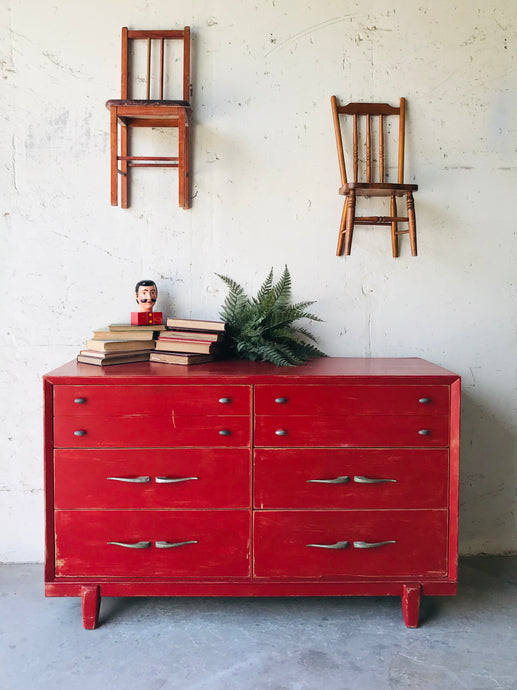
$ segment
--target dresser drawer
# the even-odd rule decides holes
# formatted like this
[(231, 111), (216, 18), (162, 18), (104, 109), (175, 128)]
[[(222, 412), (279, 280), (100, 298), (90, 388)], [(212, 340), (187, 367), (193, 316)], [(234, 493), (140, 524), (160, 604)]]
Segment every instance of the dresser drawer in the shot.
[(143, 414), (130, 416), (87, 416), (80, 418), (76, 416), (60, 416), (54, 418), (54, 445), (59, 448), (132, 447), (187, 446), (228, 447), (249, 446), (251, 437), (250, 418), (245, 416), (151, 416)]
[(245, 449), (142, 449), (113, 450), (109, 449), (59, 449), (54, 452), (54, 501), (56, 509), (129, 509), (248, 508), (250, 504), (250, 451)]
[(321, 449), (256, 449), (254, 457), (254, 507), (261, 509), (376, 509), (399, 508), (447, 508), (448, 492), (449, 454), (447, 449)]
[(175, 385), (101, 385), (59, 385), (54, 387), (54, 415), (79, 416), (112, 416), (138, 414), (153, 415), (248, 415), (250, 411), (251, 390), (249, 386), (226, 385), (203, 386), (191, 385), (187, 386)]
[(257, 416), (255, 423), (255, 446), (287, 447), (304, 446), (383, 447), (443, 447), (448, 446), (449, 434), (449, 418), (444, 416), (423, 416), (419, 415), (403, 416), (386, 415), (382, 416), (321, 416), (285, 415)]
[[(200, 578), (207, 577), (245, 577), (249, 575), (249, 513), (244, 511), (55, 511), (56, 544), (55, 570), (57, 576), (86, 576), (91, 577), (124, 576)], [(140, 549), (120, 544), (138, 545)], [(171, 548), (170, 544), (180, 544)]]
[[(372, 577), (379, 578), (400, 577), (445, 576), (447, 568), (447, 524), (448, 514), (446, 510), (418, 510), (408, 511), (257, 511), (254, 515), (254, 576), (260, 577), (325, 578)], [(337, 545), (345, 548), (328, 548)]]
[(447, 386), (433, 385), (305, 385), (300, 385), (276, 383), (271, 385), (263, 384), (255, 386), (255, 411), (257, 415), (362, 415), (447, 415), (449, 411), (449, 390)]

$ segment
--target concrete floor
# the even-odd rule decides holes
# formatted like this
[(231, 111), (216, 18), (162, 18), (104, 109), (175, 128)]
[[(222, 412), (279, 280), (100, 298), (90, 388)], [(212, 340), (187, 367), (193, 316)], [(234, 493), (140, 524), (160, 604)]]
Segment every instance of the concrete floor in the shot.
[(79, 598), (44, 599), (42, 565), (0, 565), (0, 690), (406, 690), (517, 690), (517, 557), (475, 557), (461, 561), (459, 596), (452, 598), (423, 598), (420, 629), (405, 629), (398, 598), (214, 599), (125, 599), (105, 598), (101, 604), (101, 626), (95, 631), (83, 630)]

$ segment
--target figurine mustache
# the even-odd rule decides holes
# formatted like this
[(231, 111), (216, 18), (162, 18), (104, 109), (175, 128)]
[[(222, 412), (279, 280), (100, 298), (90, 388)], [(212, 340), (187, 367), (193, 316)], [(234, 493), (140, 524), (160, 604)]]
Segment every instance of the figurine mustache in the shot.
[(143, 303), (145, 303), (149, 301), (153, 303), (155, 303), (157, 301), (156, 298), (149, 298), (151, 299), (144, 298), (140, 298), (139, 301)]

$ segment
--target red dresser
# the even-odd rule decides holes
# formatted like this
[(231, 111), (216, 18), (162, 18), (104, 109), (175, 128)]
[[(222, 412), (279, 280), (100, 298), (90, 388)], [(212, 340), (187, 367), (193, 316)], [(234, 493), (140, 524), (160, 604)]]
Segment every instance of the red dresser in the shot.
[(460, 377), (421, 359), (321, 358), (301, 367), (281, 368), (261, 363), (225, 361), (187, 367), (148, 362), (103, 368), (72, 362), (44, 376), (45, 416), (46, 553), (45, 590), (47, 596), (82, 596), (84, 627), (97, 626), (101, 596), (257, 596), (400, 595), (406, 626), (417, 626), (421, 595), (451, 595), (456, 593)]

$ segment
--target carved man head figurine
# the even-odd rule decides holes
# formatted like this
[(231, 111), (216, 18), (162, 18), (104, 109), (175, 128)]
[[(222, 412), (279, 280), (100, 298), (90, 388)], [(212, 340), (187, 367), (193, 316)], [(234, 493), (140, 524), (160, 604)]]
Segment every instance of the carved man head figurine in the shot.
[(155, 282), (151, 280), (140, 280), (135, 287), (135, 297), (139, 307), (139, 311), (149, 313), (153, 311), (157, 298), (158, 291)]

